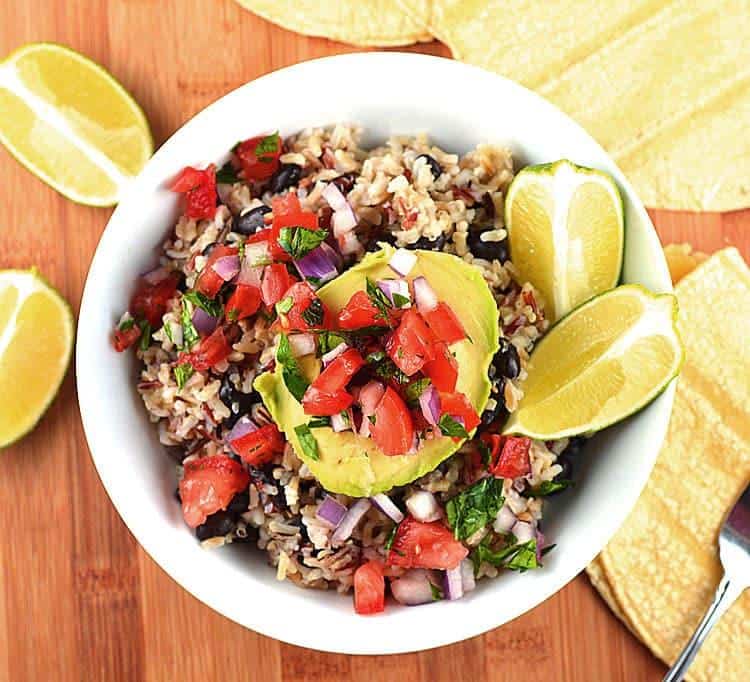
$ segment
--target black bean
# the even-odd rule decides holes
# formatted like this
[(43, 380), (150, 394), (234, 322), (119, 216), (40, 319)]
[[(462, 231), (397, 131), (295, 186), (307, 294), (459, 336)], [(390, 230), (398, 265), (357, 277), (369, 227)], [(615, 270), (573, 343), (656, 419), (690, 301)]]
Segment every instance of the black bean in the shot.
[(300, 531), (301, 540), (300, 545), (310, 543), (310, 538), (307, 530), (307, 526), (303, 523), (299, 517), (295, 517), (286, 521), (290, 525), (298, 527)]
[(380, 250), (379, 242), (383, 242), (394, 245), (396, 241), (395, 235), (389, 229), (381, 229), (381, 230), (370, 235), (366, 249), (369, 252)]
[(343, 194), (348, 194), (354, 186), (357, 176), (356, 172), (351, 172), (340, 175), (331, 181)]
[(486, 218), (489, 220), (493, 220), (495, 216), (495, 206), (490, 192), (485, 192), (482, 196), (482, 200), (481, 201), (483, 209), (484, 207)]
[(165, 446), (164, 448), (166, 453), (173, 459), (177, 462), (181, 463), (187, 455), (186, 451), (182, 447), (178, 446)]
[(233, 540), (233, 544), (240, 544), (253, 543), (257, 542), (259, 533), (257, 528), (248, 525), (245, 528), (245, 536), (243, 537), (237, 534), (234, 535)]
[(561, 454), (557, 459), (556, 463), (562, 467), (562, 471), (554, 478), (564, 480), (569, 480), (572, 478), (573, 470), (573, 464), (571, 458), (565, 454)]
[(248, 394), (242, 392), (235, 388), (229, 377), (231, 370), (223, 376), (219, 394), (219, 398), (230, 411), (230, 416), (224, 419), (223, 426), (226, 431), (230, 430), (236, 423), (240, 417), (250, 412), (252, 405), (260, 401), (260, 396), (254, 391)]
[(273, 193), (279, 193), (290, 187), (297, 185), (301, 177), (302, 171), (302, 167), (296, 164), (281, 164), (277, 170), (272, 176), (269, 183), (269, 190)]
[(494, 422), (503, 421), (507, 418), (507, 413), (505, 404), (504, 393), (505, 380), (501, 378), (493, 381), (492, 391), (490, 395), (490, 399), (495, 401), (493, 407), (484, 410), (481, 416), (481, 422), (483, 426), (488, 426)]
[(419, 239), (414, 243), (406, 245), (406, 249), (416, 249), (425, 250), (442, 251), (446, 241), (446, 238), (444, 234), (440, 234), (434, 239), (428, 239), (425, 235)]
[(211, 538), (224, 536), (233, 531), (235, 527), (235, 523), (231, 515), (225, 511), (219, 511), (207, 517), (206, 521), (195, 529), (195, 533), (200, 542)]
[(520, 372), (520, 359), (516, 347), (505, 338), (501, 338), (499, 342), (499, 348), (493, 359), (493, 363), (499, 375), (509, 379), (513, 379), (517, 378)]
[(568, 456), (577, 456), (581, 451), (585, 445), (587, 441), (587, 439), (581, 436), (577, 436), (571, 438), (564, 452)]
[(260, 229), (264, 227), (264, 215), (272, 210), (269, 206), (261, 205), (246, 211), (234, 217), (231, 231), (248, 236), (254, 234)]
[(236, 494), (228, 506), (226, 511), (230, 513), (233, 517), (237, 517), (242, 514), (248, 511), (249, 504), (250, 500), (249, 491), (245, 490), (243, 492)]
[(420, 154), (415, 160), (422, 158), (426, 161), (427, 165), (429, 166), (434, 179), (439, 178), (442, 173), (442, 169), (440, 165), (432, 156), (425, 154)]
[(467, 245), (472, 254), (476, 257), (486, 260), (497, 260), (502, 263), (508, 260), (509, 256), (508, 242), (507, 238), (500, 241), (482, 241), (481, 236), (486, 230), (495, 229), (491, 226), (485, 227), (472, 227), (467, 238)]

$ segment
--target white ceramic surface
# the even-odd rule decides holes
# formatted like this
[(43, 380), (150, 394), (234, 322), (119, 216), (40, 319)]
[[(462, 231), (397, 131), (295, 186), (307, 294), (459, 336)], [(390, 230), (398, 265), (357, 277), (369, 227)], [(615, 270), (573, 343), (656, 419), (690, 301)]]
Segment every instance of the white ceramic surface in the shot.
[(414, 651), (455, 642), (497, 627), (537, 605), (565, 585), (596, 555), (626, 517), (646, 481), (666, 431), (673, 398), (673, 386), (639, 415), (601, 434), (588, 444), (577, 468), (578, 487), (549, 503), (544, 522), (545, 536), (558, 547), (546, 557), (544, 568), (521, 575), (510, 572), (496, 580), (481, 581), (477, 590), (462, 600), (410, 608), (389, 602), (383, 615), (364, 617), (354, 614), (351, 597), (297, 588), (289, 582), (278, 582), (263, 553), (235, 547), (204, 551), (184, 524), (173, 494), (175, 483), (173, 462), (164, 453), (134, 387), (137, 364), (131, 354), (115, 354), (110, 345), (111, 329), (127, 305), (137, 275), (153, 266), (159, 245), (178, 215), (179, 200), (165, 185), (184, 166), (220, 161), (238, 140), (278, 128), (285, 135), (304, 127), (345, 121), (364, 125), (367, 143), (382, 141), (391, 134), (428, 131), (437, 144), (462, 153), (480, 142), (505, 143), (514, 151), (518, 166), (564, 158), (608, 171), (618, 180), (625, 199), (627, 227), (624, 281), (641, 283), (657, 291), (672, 290), (658, 238), (642, 205), (616, 166), (586, 132), (539, 96), (499, 76), (454, 61), (412, 54), (368, 53), (333, 57), (304, 63), (272, 73), (231, 92), (193, 118), (162, 146), (126, 193), (103, 234), (90, 269), (82, 302), (77, 341), (77, 376), (80, 405), (89, 446), (101, 480), (120, 515), (141, 545), (175, 581), (216, 611), (256, 631), (290, 643), (333, 652), (376, 654)]

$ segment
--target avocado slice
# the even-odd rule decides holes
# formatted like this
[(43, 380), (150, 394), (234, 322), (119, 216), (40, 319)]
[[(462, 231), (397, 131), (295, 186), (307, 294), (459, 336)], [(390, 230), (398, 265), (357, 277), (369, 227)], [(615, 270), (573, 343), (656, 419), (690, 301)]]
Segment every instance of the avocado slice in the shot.
[[(415, 454), (391, 456), (384, 455), (371, 439), (359, 436), (350, 431), (337, 433), (329, 427), (312, 428), (312, 433), (318, 442), (319, 460), (314, 460), (303, 453), (294, 427), (310, 421), (300, 404), (287, 389), (281, 374), (281, 366), (278, 362), (275, 371), (262, 374), (255, 380), (254, 385), (277, 424), (302, 459), (326, 490), (356, 497), (370, 496), (410, 482), (430, 471), (459, 448), (461, 443), (444, 436), (427, 442)], [(479, 270), (451, 254), (417, 250), (417, 263), (409, 274), (408, 280), (424, 275), (441, 301), (447, 302), (458, 316), (471, 340), (466, 339), (450, 346), (458, 361), (457, 391), (465, 393), (480, 415), (484, 409), (490, 393), (488, 369), (493, 356), (498, 348), (498, 309), (489, 289)], [(365, 289), (366, 277), (376, 280), (395, 276), (388, 263), (394, 252), (393, 246), (385, 245), (380, 251), (369, 254), (358, 264), (321, 288), (318, 293), (325, 305), (336, 314), (343, 308), (355, 291)], [(312, 356), (298, 359), (302, 371), (311, 381), (320, 372), (320, 360)]]

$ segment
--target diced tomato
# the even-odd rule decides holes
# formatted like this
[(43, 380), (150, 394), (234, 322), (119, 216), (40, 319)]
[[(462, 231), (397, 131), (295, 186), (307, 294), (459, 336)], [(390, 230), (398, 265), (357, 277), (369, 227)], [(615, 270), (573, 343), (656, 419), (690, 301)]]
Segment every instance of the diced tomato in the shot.
[(414, 429), (412, 417), (404, 401), (393, 388), (389, 386), (376, 408), (369, 428), (371, 436), (380, 449), (387, 455), (401, 455), (406, 453), (412, 448), (414, 441)]
[(355, 348), (349, 348), (331, 362), (320, 374), (311, 385), (315, 388), (323, 392), (330, 393), (335, 393), (346, 388), (346, 386), (359, 369), (366, 364), (360, 353)]
[(297, 280), (291, 275), (282, 263), (275, 263), (266, 266), (264, 270), (261, 288), (261, 294), (263, 302), (270, 310), (276, 303), (282, 299), (287, 291)]
[(445, 570), (455, 568), (468, 555), (469, 551), (463, 544), (455, 539), (453, 533), (439, 521), (427, 523), (419, 521), (408, 515), (398, 526), (392, 546), (387, 559), (389, 565), (411, 568), (440, 569)]
[(382, 565), (375, 561), (370, 561), (358, 567), (354, 574), (354, 594), (355, 610), (358, 614), (363, 615), (378, 613), (384, 611), (385, 595), (385, 582)]
[(272, 460), (275, 455), (284, 450), (284, 440), (275, 424), (267, 424), (230, 442), (231, 448), (241, 457), (244, 462), (253, 466), (259, 466)]
[(303, 395), (302, 404), (305, 414), (316, 416), (331, 416), (344, 411), (350, 407), (353, 402), (353, 398), (350, 394), (343, 390), (332, 393), (323, 392), (313, 386), (309, 386)]
[(184, 476), (179, 485), (179, 489), (184, 519), (189, 526), (194, 528), (205, 522), (208, 516), (227, 507), (234, 496), (248, 487), (250, 479), (247, 472), (240, 463), (225, 455), (212, 455), (185, 463)]
[(507, 436), (502, 444), (502, 448), (496, 447), (491, 448), (491, 460), (490, 473), (497, 478), (509, 478), (513, 479), (530, 474), (531, 466), (529, 453), (531, 442), (530, 438), (524, 437)]
[(345, 330), (350, 330), (359, 329), (372, 326), (388, 326), (388, 321), (384, 320), (377, 306), (374, 305), (365, 291), (360, 290), (354, 293), (348, 302), (338, 315), (338, 324), (340, 329)]
[(216, 245), (211, 252), (204, 267), (196, 281), (195, 288), (203, 294), (211, 298), (215, 297), (225, 282), (219, 274), (214, 270), (212, 266), (219, 258), (227, 256), (234, 256), (238, 254), (238, 248), (224, 245)]
[(134, 317), (147, 320), (153, 328), (161, 327), (161, 319), (165, 312), (168, 301), (174, 297), (179, 279), (178, 273), (173, 273), (153, 286), (143, 279), (130, 302), (129, 311)]
[(481, 420), (476, 411), (466, 396), (461, 393), (444, 393), (440, 392), (441, 409), (443, 414), (447, 414), (454, 418), (462, 419), (465, 431), (470, 432), (479, 425)]
[(226, 320), (235, 321), (254, 315), (259, 309), (261, 302), (261, 293), (259, 287), (239, 283), (228, 300), (225, 308)]
[(458, 375), (458, 364), (456, 359), (450, 351), (446, 343), (440, 342), (434, 347), (434, 359), (426, 363), (422, 369), (423, 373), (427, 376), (438, 391), (449, 392), (455, 391)]
[(434, 351), (435, 337), (423, 321), (419, 313), (414, 308), (410, 308), (404, 314), (399, 325), (386, 343), (386, 351), (397, 367), (407, 375), (411, 376), (422, 369), (424, 365), (435, 357)]
[(277, 132), (271, 135), (254, 137), (240, 143), (234, 151), (239, 160), (247, 180), (264, 180), (270, 178), (278, 168), (282, 147), (282, 142)]
[(129, 328), (125, 329), (116, 328), (113, 337), (113, 343), (114, 349), (118, 352), (122, 352), (136, 343), (141, 335), (141, 329), (137, 324), (133, 323)]
[(463, 326), (451, 308), (444, 302), (439, 302), (436, 308), (424, 314), (423, 317), (437, 338), (447, 344), (451, 344), (464, 339), (467, 336)]
[(302, 210), (298, 197), (295, 193), (290, 192), (283, 196), (273, 198), (272, 205), (273, 219), (269, 244), (271, 253), (275, 260), (289, 261), (292, 257), (279, 245), (278, 240), (282, 229), (286, 227), (300, 227), (311, 230), (318, 230), (318, 221), (316, 213)]
[(312, 329), (330, 328), (333, 322), (331, 314), (319, 298), (308, 282), (297, 282), (292, 285), (283, 295), (281, 300), (291, 297), (293, 302), (288, 312), (279, 314), (279, 319), (282, 329), (296, 331), (308, 331)]
[(215, 167), (212, 163), (204, 171), (191, 167), (184, 168), (177, 177), (169, 189), (175, 192), (186, 194), (186, 209), (185, 214), (188, 218), (197, 219), (208, 219), (214, 217), (217, 205), (217, 198), (215, 172)]
[(180, 364), (187, 361), (197, 371), (204, 371), (209, 369), (227, 358), (232, 351), (231, 345), (222, 327), (217, 327), (213, 333), (201, 341), (197, 349), (180, 356)]

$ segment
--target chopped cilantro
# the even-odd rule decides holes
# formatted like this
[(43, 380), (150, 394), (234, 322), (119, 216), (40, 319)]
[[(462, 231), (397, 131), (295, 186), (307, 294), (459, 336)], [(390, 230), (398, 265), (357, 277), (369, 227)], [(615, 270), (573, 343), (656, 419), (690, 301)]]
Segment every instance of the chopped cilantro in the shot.
[(312, 417), (308, 423), (309, 428), (319, 428), (326, 427), (330, 426), (330, 417)]
[(192, 322), (192, 312), (188, 300), (183, 296), (182, 300), (181, 321), (183, 329), (183, 348), (189, 350), (200, 337)]
[(183, 294), (183, 299), (186, 299), (213, 317), (220, 318), (223, 316), (223, 307), (220, 301), (211, 299), (197, 291), (188, 291)]
[(492, 458), (491, 451), (487, 444), (482, 441), (478, 441), (478, 447), (482, 462), (485, 467), (489, 468), (492, 464), (491, 459)]
[(311, 327), (319, 327), (323, 324), (324, 316), (324, 310), (322, 302), (319, 298), (314, 298), (309, 305), (301, 314), (304, 321)]
[(472, 560), (476, 570), (483, 561), (497, 567), (502, 567), (521, 572), (540, 567), (536, 555), (536, 540), (532, 539), (526, 542), (518, 544), (514, 542), (496, 552), (489, 548), (487, 540), (479, 544), (472, 553)]
[(388, 310), (392, 307), (391, 301), (385, 293), (368, 277), (366, 277), (366, 292), (371, 302), (378, 308), (379, 312), (377, 316), (388, 322), (389, 318)]
[(216, 172), (216, 182), (223, 184), (233, 184), (239, 181), (239, 178), (235, 169), (230, 160), (228, 161)]
[(302, 374), (298, 364), (292, 353), (288, 337), (283, 332), (280, 336), (279, 345), (277, 351), (277, 360), (282, 366), (282, 375), (287, 388), (297, 401), (301, 401), (304, 394), (309, 384)]
[(174, 367), (173, 371), (179, 391), (183, 388), (188, 380), (195, 371), (190, 363), (185, 362)]
[(375, 367), (375, 373), (377, 376), (385, 381), (394, 380), (401, 384), (408, 384), (410, 380), (408, 376), (398, 369), (396, 365), (390, 359), (386, 359)]
[(411, 302), (409, 298), (396, 292), (393, 295), (393, 302), (396, 308), (401, 308), (406, 307)]
[(385, 359), (386, 355), (384, 351), (380, 350), (379, 351), (375, 351), (368, 354), (365, 359), (367, 363), (372, 364), (377, 363)]
[(173, 336), (172, 327), (170, 322), (166, 322), (163, 326), (164, 331), (169, 341), (174, 344), (174, 340)]
[(449, 526), (453, 529), (456, 539), (464, 540), (483, 528), (493, 520), (505, 501), (502, 492), (504, 480), (495, 478), (484, 478), (479, 481), (449, 500), (446, 505), (446, 513)]
[(550, 495), (566, 489), (574, 484), (573, 480), (561, 479), (559, 480), (544, 481), (537, 486), (524, 491), (523, 495), (527, 497), (542, 497)]
[(394, 525), (389, 534), (384, 544), (384, 548), (389, 551), (392, 547), (394, 541), (400, 524), (394, 524)]
[(329, 331), (322, 331), (318, 336), (318, 346), (321, 355), (324, 355), (340, 345), (341, 343), (345, 343), (345, 338), (337, 333)]
[(323, 229), (313, 230), (301, 227), (285, 227), (280, 230), (278, 242), (283, 249), (295, 259), (300, 259), (317, 247), (324, 241), (328, 234), (328, 231)]
[(287, 296), (276, 303), (276, 309), (277, 313), (281, 314), (285, 314), (289, 312), (293, 306), (294, 301), (292, 296)]
[(118, 327), (120, 331), (126, 331), (134, 327), (136, 323), (135, 319), (133, 317), (129, 317), (120, 323)]
[(145, 320), (142, 320), (138, 323), (141, 330), (141, 334), (139, 342), (139, 346), (140, 350), (145, 352), (148, 348), (151, 342), (151, 326), (149, 322)]
[(238, 255), (240, 262), (241, 264), (244, 258), (245, 250), (246, 245), (244, 240), (242, 240), (238, 242)]
[(304, 454), (308, 457), (316, 461), (319, 460), (318, 444), (308, 425), (306, 424), (301, 424), (293, 428), (296, 434)]
[(430, 582), (430, 588), (433, 601), (438, 601), (443, 599), (443, 593), (437, 586)]
[(265, 156), (269, 154), (274, 154), (280, 149), (280, 137), (278, 131), (277, 131), (263, 138), (256, 146), (254, 152), (257, 158), (264, 163), (268, 163), (272, 161), (273, 157)]
[(407, 403), (410, 407), (414, 407), (418, 404), (420, 396), (430, 386), (431, 382), (429, 378), (425, 377), (412, 382), (405, 388), (405, 394), (407, 399)]
[(444, 414), (440, 419), (438, 424), (441, 432), (444, 435), (456, 438), (468, 438), (468, 433), (465, 428), (461, 424), (448, 414)]
[(541, 556), (545, 556), (545, 555), (556, 547), (556, 544), (554, 544), (543, 547), (540, 552)]

